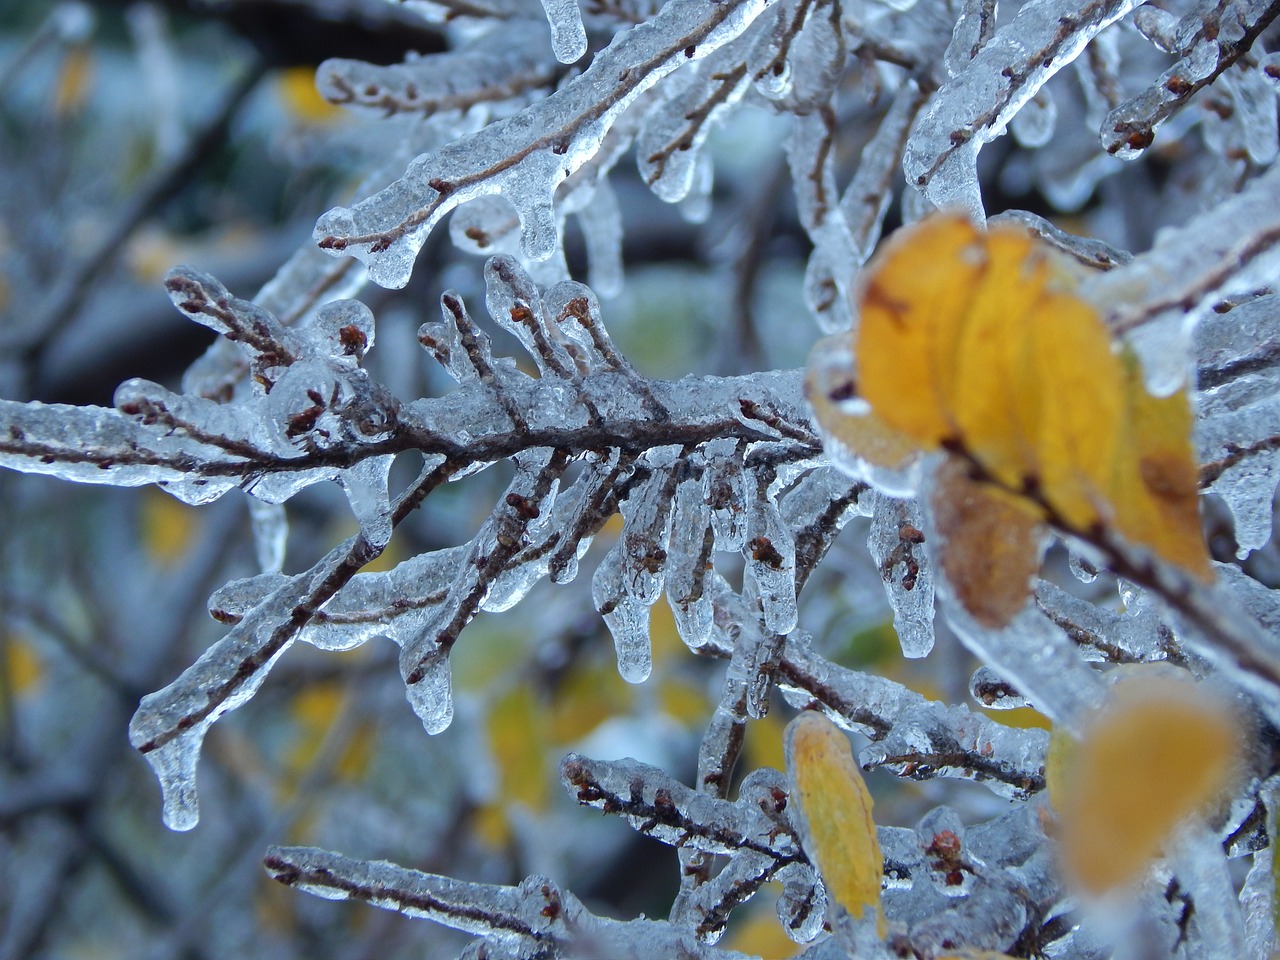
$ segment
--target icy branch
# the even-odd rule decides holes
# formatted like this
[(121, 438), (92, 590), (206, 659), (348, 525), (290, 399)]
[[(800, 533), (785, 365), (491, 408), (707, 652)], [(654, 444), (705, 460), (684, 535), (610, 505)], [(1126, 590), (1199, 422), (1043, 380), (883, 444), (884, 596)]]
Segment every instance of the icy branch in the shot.
[(458, 204), (499, 191), (515, 208), (521, 220), (524, 254), (534, 261), (548, 258), (559, 244), (553, 200), (556, 187), (599, 151), (610, 126), (641, 93), (687, 61), (703, 58), (741, 33), (771, 0), (732, 0), (709, 6), (697, 0), (673, 0), (653, 19), (622, 34), (594, 59), (590, 67), (544, 101), (415, 160), (401, 180), (350, 209), (337, 207), (319, 220), (314, 237), (327, 251), (352, 253), (368, 265), (372, 279), (386, 287), (403, 287), (408, 281), (415, 256), (433, 227)]

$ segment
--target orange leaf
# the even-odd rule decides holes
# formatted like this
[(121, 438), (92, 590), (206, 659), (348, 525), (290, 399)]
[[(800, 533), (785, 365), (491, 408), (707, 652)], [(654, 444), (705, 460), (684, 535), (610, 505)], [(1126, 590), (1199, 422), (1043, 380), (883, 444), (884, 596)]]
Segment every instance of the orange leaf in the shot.
[(859, 324), (856, 333), (822, 341), (811, 360), (807, 385), (815, 413), (828, 438), (873, 464), (900, 467), (916, 452), (944, 450), (970, 466), (975, 478), (1023, 499), (1027, 507), (1066, 532), (1096, 540), (1099, 529), (1113, 529), (1129, 541), (1207, 581), (1212, 575), (1198, 519), (1197, 470), (1191, 443), (1191, 412), (1184, 394), (1155, 399), (1146, 392), (1135, 363), (1117, 352), (1096, 310), (1071, 291), (1071, 276), (1049, 247), (1013, 226), (979, 229), (960, 213), (941, 213), (897, 232), (868, 268), (859, 301)]

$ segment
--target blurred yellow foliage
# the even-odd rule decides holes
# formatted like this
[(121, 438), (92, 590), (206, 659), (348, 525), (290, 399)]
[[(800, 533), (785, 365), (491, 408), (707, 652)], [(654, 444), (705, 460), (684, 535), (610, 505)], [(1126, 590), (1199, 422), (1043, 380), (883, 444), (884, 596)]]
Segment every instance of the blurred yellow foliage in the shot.
[[(754, 910), (741, 922), (732, 922), (725, 945), (728, 949), (735, 950), (766, 960), (788, 960), (801, 952), (803, 946), (792, 941), (785, 933), (775, 913), (771, 910)], [(765, 900), (774, 898), (763, 896), (764, 892), (780, 893), (779, 885), (770, 883), (759, 899)]]
[(1094, 717), (1079, 743), (1061, 731), (1054, 734), (1046, 770), (1050, 799), (1060, 818), (1061, 857), (1067, 874), (1083, 889), (1098, 895), (1136, 879), (1163, 850), (1174, 832), (1185, 819), (1210, 811), (1239, 772), (1243, 737), (1240, 719), (1232, 702), (1187, 677), (1139, 668), (1115, 681), (1104, 709)]
[(173, 564), (180, 560), (191, 544), (199, 521), (197, 510), (156, 489), (149, 487), (143, 491), (140, 513), (141, 538), (148, 554), (157, 565), (162, 566)]
[(509, 825), (506, 812), (510, 804), (517, 803), (534, 813), (545, 812), (550, 800), (550, 787), (548, 752), (548, 713), (528, 684), (517, 684), (493, 701), (486, 719), (486, 730), (498, 780), (496, 795), (500, 799), (478, 810), (477, 827), (482, 837), (493, 846), (502, 846), (509, 838)]
[(61, 66), (53, 93), (52, 112), (56, 117), (63, 118), (80, 110), (86, 102), (91, 86), (93, 71), (93, 58), (89, 50), (83, 47), (74, 47), (68, 51)]
[(281, 101), (293, 116), (307, 123), (328, 123), (336, 121), (344, 115), (342, 109), (326, 101), (319, 93), (315, 85), (315, 70), (307, 65), (282, 69), (276, 77), (275, 86)]
[[(298, 693), (291, 702), (290, 711), (296, 730), (284, 762), (285, 776), (281, 781), (281, 789), (288, 795), (295, 790), (299, 781), (309, 773), (328, 734), (343, 712), (347, 696), (341, 682), (326, 682), (309, 686)], [(347, 741), (334, 764), (333, 775), (340, 781), (353, 781), (364, 777), (373, 748), (374, 729), (367, 721), (347, 724)]]
[(36, 691), (44, 678), (44, 669), (30, 641), (20, 634), (10, 633), (3, 644), (7, 677), (15, 695), (19, 696)]

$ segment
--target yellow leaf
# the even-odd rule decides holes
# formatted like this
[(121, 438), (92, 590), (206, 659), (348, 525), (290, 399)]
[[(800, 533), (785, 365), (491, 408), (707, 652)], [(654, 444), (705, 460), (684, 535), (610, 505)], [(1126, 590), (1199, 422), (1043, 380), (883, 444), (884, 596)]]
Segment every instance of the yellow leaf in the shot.
[(892, 469), (903, 468), (920, 449), (910, 438), (886, 425), (862, 402), (856, 411), (847, 408), (856, 396), (856, 385), (853, 374), (852, 357), (847, 350), (848, 336), (841, 334), (824, 338), (814, 345), (805, 379), (805, 394), (826, 435), (829, 449), (834, 441), (871, 464)]
[(935, 448), (954, 435), (956, 410), (952, 394), (956, 347), (962, 327), (956, 320), (969, 314), (969, 307), (988, 268), (979, 233), (961, 216), (945, 216), (922, 221), (916, 228), (899, 231), (885, 244), (862, 288), (861, 315), (856, 348), (858, 391), (887, 426), (907, 436), (926, 449)]
[(1078, 743), (1055, 730), (1046, 770), (1051, 802), (1059, 815), (1061, 856), (1066, 874), (1084, 890), (1098, 895), (1135, 879), (1163, 852), (1172, 833), (1187, 819), (1210, 812), (1239, 773), (1243, 734), (1238, 713), (1227, 699), (1184, 676), (1144, 667), (1115, 680), (1105, 707), (1097, 714)]
[(1148, 545), (1160, 556), (1208, 580), (1212, 575), (1203, 542), (1197, 505), (1198, 471), (1189, 447), (1194, 418), (1186, 395), (1180, 392), (1160, 399), (1147, 394), (1136, 358), (1125, 355), (1126, 434), (1123, 440), (1135, 455), (1116, 462), (1114, 501), (1132, 503), (1133, 509), (1115, 514), (1115, 526), (1128, 540)]
[(1086, 540), (1107, 528), (1206, 581), (1212, 576), (1198, 518), (1197, 470), (1191, 443), (1191, 412), (1184, 393), (1157, 399), (1147, 394), (1136, 363), (1118, 353), (1097, 311), (1071, 291), (1071, 276), (1050, 248), (1013, 226), (979, 229), (960, 213), (941, 213), (896, 233), (868, 268), (859, 298), (859, 323), (855, 334), (823, 340), (811, 360), (807, 385), (817, 419), (832, 440), (874, 464), (900, 467), (916, 451), (944, 450), (968, 466), (974, 479), (1021, 498), (1029, 511)]
[(873, 910), (881, 937), (886, 932), (880, 901), (883, 860), (872, 815), (872, 799), (852, 755), (850, 744), (845, 734), (822, 714), (808, 710), (792, 720), (784, 732), (791, 800), (796, 805), (804, 850), (821, 875), (830, 899), (841, 906), (857, 921)]

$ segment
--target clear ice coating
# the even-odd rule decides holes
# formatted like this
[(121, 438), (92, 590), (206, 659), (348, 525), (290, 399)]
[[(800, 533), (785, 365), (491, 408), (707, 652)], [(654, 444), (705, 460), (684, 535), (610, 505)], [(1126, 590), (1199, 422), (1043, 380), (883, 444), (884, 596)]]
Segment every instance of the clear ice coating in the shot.
[[(1000, 673), (1038, 710), (1068, 730), (1080, 730), (1088, 714), (1101, 706), (1103, 699), (1103, 682), (1099, 674), (1090, 668), (1064, 631), (1041, 611), (1031, 606), (1025, 607), (1002, 629), (987, 629), (975, 623), (960, 603), (949, 598), (943, 608), (948, 624), (966, 647), (985, 663), (998, 665)], [(945, 578), (939, 577), (939, 592), (946, 598)]]
[(290, 618), (292, 610), (308, 592), (304, 577), (285, 580), (166, 688), (144, 696), (129, 726), (130, 743), (143, 754), (158, 778), (163, 795), (163, 821), (173, 830), (186, 831), (195, 827), (199, 817), (195, 775), (202, 744), (209, 727), (223, 714), (249, 700), (261, 685), (272, 666), (292, 642), (292, 634), (279, 630)]
[(316, 88), (328, 101), (381, 116), (404, 113), (435, 117), (441, 114), (471, 115), (472, 121), (510, 112), (526, 105), (534, 96), (551, 88), (556, 77), (535, 43), (505, 45), (500, 52), (487, 45), (478, 44), (445, 53), (409, 58), (400, 64), (378, 65), (357, 60), (331, 59), (321, 64), (316, 73)]
[(554, 55), (559, 62), (567, 64), (577, 62), (587, 51), (587, 37), (577, 0), (541, 0), (545, 12), (552, 32), (552, 42)]
[(1266, 544), (1272, 533), (1272, 500), (1280, 474), (1280, 457), (1267, 440), (1280, 431), (1280, 406), (1276, 401), (1273, 386), (1278, 372), (1273, 358), (1280, 347), (1279, 298), (1272, 294), (1248, 299), (1230, 309), (1208, 313), (1195, 330), (1199, 392), (1197, 396), (1198, 417), (1195, 438), (1200, 462), (1217, 465), (1208, 489), (1222, 498), (1232, 514), (1238, 554), (1242, 557)]
[[(1274, 166), (1220, 204), (1190, 219), (1185, 225), (1158, 230), (1153, 246), (1130, 262), (1088, 278), (1081, 294), (1099, 307), (1112, 330), (1126, 335), (1140, 357), (1150, 391), (1161, 396), (1187, 385), (1189, 360), (1187, 336), (1218, 304), (1234, 296), (1246, 296), (1270, 285), (1280, 270), (1280, 246), (1275, 239), (1280, 233), (1280, 169)], [(1158, 335), (1148, 333), (1166, 316), (1168, 320)], [(1182, 336), (1169, 336), (1179, 330)]]
[(921, 189), (936, 206), (960, 205), (979, 214), (983, 213), (976, 182), (976, 156), (982, 145), (1001, 135), (1016, 115), (1055, 73), (1075, 60), (1098, 33), (1139, 6), (1139, 0), (1094, 0), (1082, 6), (1069, 0), (1030, 0), (961, 66), (955, 74), (940, 87), (914, 127), (902, 160), (908, 183)]
[(636, 140), (637, 165), (641, 177), (659, 199), (672, 203), (684, 200), (694, 183), (700, 152), (716, 118), (728, 112), (747, 90), (750, 80), (742, 65), (743, 45), (751, 40), (749, 33), (715, 51), (699, 64), (696, 72), (682, 71), (678, 85), (669, 81), (658, 91), (666, 96), (650, 113)]
[(915, 499), (903, 500), (876, 493), (868, 542), (868, 549), (879, 570), (893, 614), (894, 627), (904, 656), (919, 659), (928, 655), (934, 644), (933, 620), (934, 602), (933, 566), (928, 555), (923, 531), (925, 524), (919, 504)]
[(766, 631), (784, 636), (796, 627), (798, 616), (795, 573), (795, 541), (771, 492), (758, 488), (751, 500), (747, 525), (747, 540), (742, 551), (745, 558), (744, 587), (759, 597)]
[(729, 0), (709, 6), (700, 0), (672, 0), (650, 21), (623, 33), (593, 59), (591, 65), (549, 97), (413, 161), (400, 180), (351, 208), (334, 208), (318, 220), (314, 237), (321, 247), (337, 255), (354, 255), (367, 265), (371, 279), (385, 287), (400, 288), (408, 282), (416, 256), (430, 231), (456, 206), (481, 196), (501, 192), (520, 215), (525, 255), (535, 260), (548, 258), (560, 243), (552, 200), (556, 187), (598, 152), (615, 120), (647, 89), (690, 59), (701, 59), (740, 34), (772, 0)]
[(697, 649), (710, 639), (714, 630), (714, 606), (706, 591), (705, 578), (710, 571), (715, 540), (708, 497), (708, 482), (710, 473), (703, 459), (686, 459), (682, 469), (685, 475), (679, 478), (673, 507), (668, 556), (665, 572), (665, 590), (680, 637), (690, 648)]
[[(324, 94), (364, 115), (398, 114), (382, 136), (340, 132), (336, 146), (357, 158), (389, 148), (355, 195), (364, 198), (404, 171), (409, 155), (429, 151), (398, 185), (346, 212), (361, 236), (325, 236), (326, 247), (359, 249), (383, 279), (407, 280), (416, 244), (452, 204), (454, 245), (489, 262), (484, 276), (487, 314), (474, 321), (454, 291), (418, 339), (458, 387), (399, 404), (360, 368), (375, 339), (371, 312), (354, 300), (366, 269), (313, 248), (299, 252), (253, 302), (236, 299), (212, 277), (183, 267), (166, 279), (177, 309), (223, 337), (183, 378), (184, 396), (143, 380), (125, 382), (112, 409), (0, 404), (0, 464), (89, 483), (157, 484), (194, 503), (239, 487), (248, 492), (261, 574), (222, 586), (208, 604), (230, 635), (168, 689), (145, 699), (132, 728), (164, 786), (166, 823), (184, 829), (195, 823), (197, 754), (210, 722), (248, 697), (290, 641), (338, 652), (384, 636), (401, 646), (407, 696), (430, 732), (451, 721), (450, 650), (476, 613), (512, 610), (542, 577), (568, 585), (591, 542), (621, 505), (622, 535), (591, 581), (628, 681), (650, 674), (649, 607), (664, 592), (685, 643), (728, 664), (690, 788), (654, 767), (570, 758), (570, 795), (682, 850), (681, 895), (670, 921), (601, 919), (540, 875), (511, 886), (473, 884), (296, 847), (271, 850), (271, 875), (323, 897), (355, 899), (453, 925), (479, 938), (462, 953), (469, 960), (544, 960), (556, 956), (730, 958), (716, 943), (736, 906), (777, 881), (777, 918), (810, 960), (978, 952), (1121, 960), (1170, 955), (1270, 957), (1275, 948), (1272, 852), (1258, 849), (1236, 913), (1224, 864), (1276, 836), (1273, 793), (1241, 785), (1216, 836), (1194, 836), (1137, 901), (1148, 943), (1108, 948), (1058, 877), (1042, 804), (1048, 734), (1000, 725), (976, 708), (1034, 705), (1070, 727), (1113, 665), (1173, 661), (1232, 685), (1247, 710), (1280, 718), (1272, 508), (1279, 470), (1276, 178), (1279, 59), (1260, 32), (1276, 6), (1268, 0), (1177, 0), (1097, 31), (1129, 4), (1040, 0), (1008, 5), (998, 23), (993, 0), (750, 0), (746, 2), (411, 0), (454, 49), (386, 67), (332, 60), (319, 71)], [(1241, 564), (1217, 565), (1218, 587), (1179, 592), (1166, 581), (1114, 595), (1104, 553), (1072, 544), (1070, 591), (1043, 580), (1011, 631), (984, 631), (955, 611), (954, 626), (985, 662), (969, 681), (974, 704), (948, 704), (829, 659), (880, 576), (905, 654), (925, 655), (933, 641), (929, 524), (914, 498), (930, 464), (889, 474), (814, 436), (795, 372), (759, 370), (809, 336), (790, 302), (778, 337), (774, 290), (798, 278), (772, 274), (774, 250), (766, 248), (756, 309), (763, 354), (747, 376), (652, 382), (632, 368), (604, 331), (597, 297), (621, 290), (622, 212), (646, 242), (678, 231), (606, 179), (639, 139), (639, 163), (686, 218), (719, 231), (725, 196), (769, 213), (755, 144), (730, 162), (706, 131), (725, 120), (726, 133), (771, 147), (813, 251), (805, 267), (804, 300), (825, 331), (852, 330), (860, 281), (908, 161), (901, 219), (912, 223), (946, 202), (984, 210), (979, 148), (1009, 129), (1000, 187), (1037, 196), (1110, 242), (1072, 238), (1025, 211), (1005, 215), (1080, 262), (1087, 291), (1162, 392), (1193, 385), (1202, 486), (1230, 510)], [(866, 738), (857, 756), (872, 778), (970, 779), (1013, 803), (1011, 812), (979, 824), (981, 805), (928, 811), (914, 828), (882, 828), (885, 910), (896, 947), (828, 916), (821, 879), (799, 851), (781, 774), (740, 768), (776, 685), (791, 709), (818, 709)], [(396, 515), (435, 480), (475, 478), (443, 495), (464, 498), (514, 461), (516, 476), (472, 537), (472, 511), (430, 508), (416, 534), (437, 546), (382, 573), (352, 573), (391, 536), (390, 452), (403, 450), (427, 462)], [(307, 572), (284, 577), (284, 500), (321, 480), (341, 485), (361, 534)], [(512, 818), (514, 845), (535, 871), (584, 843), (593, 862), (608, 855), (549, 811)], [(582, 608), (582, 582), (524, 621), (541, 671), (575, 666), (559, 610)], [(577, 220), (594, 290), (572, 280), (561, 237)], [(1157, 132), (1167, 179), (1116, 160), (1142, 155)], [(796, 627), (795, 593), (815, 571), (806, 618), (825, 632), (813, 639)], [(353, 795), (354, 820), (393, 834), (396, 820)], [(833, 351), (823, 387), (853, 386), (847, 348)], [(58, 859), (42, 851), (10, 870), (19, 887)], [(446, 280), (471, 291), (478, 273), (451, 259)], [(870, 517), (870, 537), (836, 539), (853, 514)], [(1216, 556), (1230, 535), (1209, 506)], [(20, 271), (9, 271), (10, 295), (24, 318)], [(538, 451), (553, 447), (569, 461), (562, 476)], [(460, 720), (490, 706), (458, 696)], [(707, 297), (720, 324), (739, 318)], [(716, 361), (738, 359), (721, 336)], [(1198, 615), (1182, 624), (1166, 603)], [(1062, 576), (1055, 550), (1044, 576)]]

